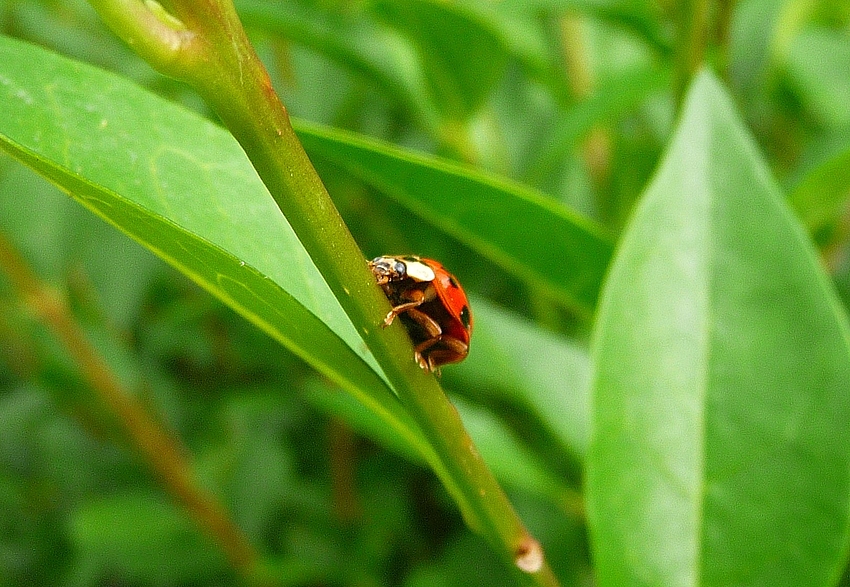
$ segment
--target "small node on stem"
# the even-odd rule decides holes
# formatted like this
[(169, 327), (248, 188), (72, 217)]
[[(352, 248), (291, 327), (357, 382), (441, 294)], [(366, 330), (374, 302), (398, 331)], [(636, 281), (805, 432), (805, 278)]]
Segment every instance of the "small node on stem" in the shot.
[(542, 548), (538, 541), (527, 535), (516, 549), (514, 561), (517, 567), (524, 572), (529, 573), (535, 573), (542, 568), (544, 560), (544, 556)]

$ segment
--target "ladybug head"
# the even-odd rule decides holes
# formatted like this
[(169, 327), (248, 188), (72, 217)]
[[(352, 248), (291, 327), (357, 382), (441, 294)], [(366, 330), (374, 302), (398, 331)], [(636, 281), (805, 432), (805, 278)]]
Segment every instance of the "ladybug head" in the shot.
[(369, 262), (369, 266), (376, 278), (378, 284), (382, 285), (392, 281), (397, 281), (403, 279), (407, 276), (407, 271), (405, 263), (394, 257), (382, 256), (376, 258)]

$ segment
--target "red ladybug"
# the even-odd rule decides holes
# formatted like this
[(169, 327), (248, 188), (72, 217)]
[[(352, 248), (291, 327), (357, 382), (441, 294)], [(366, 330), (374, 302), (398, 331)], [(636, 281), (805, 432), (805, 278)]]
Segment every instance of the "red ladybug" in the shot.
[(421, 368), (436, 372), (441, 365), (459, 362), (467, 356), (472, 328), (472, 318), (467, 297), (455, 278), (438, 261), (414, 256), (380, 256), (368, 263), (378, 283), (382, 286), (393, 307), (384, 320), (383, 326), (391, 325), (396, 316), (400, 316), (415, 345), (415, 356)]

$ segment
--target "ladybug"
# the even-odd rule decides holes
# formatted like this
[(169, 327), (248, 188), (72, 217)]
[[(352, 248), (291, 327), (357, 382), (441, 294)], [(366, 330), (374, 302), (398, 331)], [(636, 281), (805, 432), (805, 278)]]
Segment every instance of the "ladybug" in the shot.
[(437, 371), (441, 365), (458, 362), (467, 357), (472, 329), (472, 318), (466, 294), (453, 276), (438, 261), (414, 256), (380, 256), (369, 262), (369, 266), (393, 306), (383, 322), (384, 327), (390, 325), (396, 317), (400, 317), (408, 331), (415, 346), (415, 358), (421, 367), (432, 372)]

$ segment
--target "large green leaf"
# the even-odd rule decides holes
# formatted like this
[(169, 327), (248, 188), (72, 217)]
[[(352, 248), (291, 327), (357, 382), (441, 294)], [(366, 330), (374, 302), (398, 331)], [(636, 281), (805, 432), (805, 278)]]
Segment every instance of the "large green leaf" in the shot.
[(308, 153), (327, 159), (382, 190), (425, 220), (458, 239), (514, 276), (527, 282), (531, 288), (544, 291), (584, 316), (592, 313), (604, 273), (611, 255), (612, 245), (598, 226), (534, 190), (494, 175), (464, 167), (435, 157), (429, 157), (349, 133), (301, 122), (295, 127)]
[(811, 245), (788, 209), (724, 90), (710, 73), (701, 73), (689, 92), (678, 129), (657, 175), (639, 205), (623, 239), (604, 290), (594, 337), (595, 369), (588, 475), (588, 508), (600, 586), (723, 586), (730, 585), (801, 586), (834, 584), (846, 556), (850, 481), (850, 360), (847, 325)]
[(453, 484), (412, 420), (402, 408), (372, 364), (372, 359), (235, 141), (222, 129), (183, 109), (151, 95), (123, 79), (11, 39), (0, 37), (0, 103), (9, 105), (0, 115), (0, 146), (63, 189), (79, 202), (164, 258), (351, 393), (359, 407), (371, 413), (362, 419), (378, 423), (429, 462), (447, 485)]
[[(123, 79), (15, 40), (0, 36), (0, 147), (58, 185), (76, 200), (161, 256), (372, 408), (380, 416), (397, 422), (403, 413), (362, 342), (234, 139), (224, 130), (190, 112), (154, 96)], [(417, 428), (411, 436), (421, 439)], [(419, 449), (429, 452), (423, 441)]]

